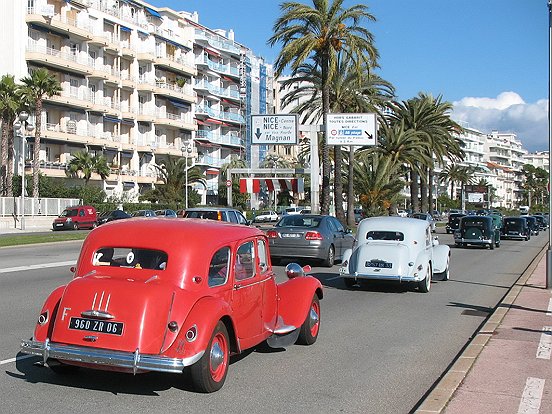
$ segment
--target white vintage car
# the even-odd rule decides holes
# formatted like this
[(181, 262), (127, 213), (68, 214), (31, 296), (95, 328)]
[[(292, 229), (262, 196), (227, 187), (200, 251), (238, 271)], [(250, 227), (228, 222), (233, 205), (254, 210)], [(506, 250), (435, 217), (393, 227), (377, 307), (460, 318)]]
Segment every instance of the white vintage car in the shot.
[(440, 245), (437, 237), (432, 237), (431, 226), (429, 222), (411, 218), (391, 217), (373, 217), (362, 220), (359, 224), (357, 235), (357, 245), (352, 249), (345, 251), (340, 269), (340, 273), (347, 287), (351, 287), (361, 280), (387, 280), (401, 282), (415, 283), (420, 291), (425, 293), (430, 290), (432, 276), (440, 274), (442, 280), (449, 280), (450, 249), (448, 245)]

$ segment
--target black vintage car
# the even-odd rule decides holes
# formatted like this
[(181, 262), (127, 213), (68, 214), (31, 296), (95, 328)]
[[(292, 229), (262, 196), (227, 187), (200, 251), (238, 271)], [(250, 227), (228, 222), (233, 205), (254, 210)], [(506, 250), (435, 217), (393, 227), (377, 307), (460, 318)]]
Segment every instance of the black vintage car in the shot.
[(492, 217), (488, 216), (465, 216), (460, 218), (459, 227), (454, 234), (455, 245), (463, 247), (469, 245), (478, 245), (489, 246), (490, 250), (500, 246), (500, 231)]
[(503, 239), (514, 239), (529, 240), (531, 237), (531, 232), (525, 217), (507, 217), (503, 219), (502, 236)]
[(539, 226), (540, 230), (546, 230), (547, 226), (547, 223), (545, 217), (542, 215), (534, 215), (533, 217), (536, 219)]
[(446, 225), (446, 232), (447, 234), (451, 233), (455, 233), (453, 232), (458, 229), (459, 222), (462, 217), (466, 216), (465, 214), (461, 213), (450, 213), (448, 217), (448, 222)]

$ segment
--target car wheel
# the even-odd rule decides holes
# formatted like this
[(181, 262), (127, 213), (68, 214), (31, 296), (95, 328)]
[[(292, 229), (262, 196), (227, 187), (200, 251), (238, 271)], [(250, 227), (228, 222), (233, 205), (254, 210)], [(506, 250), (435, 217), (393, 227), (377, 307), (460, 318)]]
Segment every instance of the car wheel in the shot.
[(55, 373), (59, 375), (69, 375), (74, 374), (79, 370), (78, 366), (69, 365), (57, 360), (48, 360), (48, 367)]
[(223, 386), (228, 371), (230, 343), (226, 327), (222, 321), (219, 321), (215, 328), (206, 350), (204, 354), (199, 361), (192, 365), (190, 369), (192, 381), (195, 388), (200, 392), (209, 393), (219, 390)]
[(494, 250), (495, 246), (494, 239), (489, 245), (490, 250)]
[(440, 279), (447, 282), (450, 278), (450, 267), (449, 269), (450, 263), (450, 253), (447, 259), (447, 262), (445, 271), (441, 273), (442, 278)]
[(432, 271), (431, 264), (428, 264), (426, 275), (424, 279), (418, 282), (418, 287), (421, 293), (428, 293), (430, 289), (431, 283)]
[(335, 250), (333, 245), (331, 245), (328, 250), (326, 257), (326, 259), (324, 259), (323, 264), (326, 267), (331, 267), (334, 265), (335, 259)]
[(73, 229), (75, 230), (79, 230), (79, 226), (78, 223), (74, 223), (73, 225)]
[(320, 308), (318, 295), (314, 294), (308, 314), (305, 320), (300, 329), (299, 338), (298, 336), (297, 342), (298, 344), (307, 345), (311, 345), (315, 343), (317, 339), (319, 331), (320, 325)]

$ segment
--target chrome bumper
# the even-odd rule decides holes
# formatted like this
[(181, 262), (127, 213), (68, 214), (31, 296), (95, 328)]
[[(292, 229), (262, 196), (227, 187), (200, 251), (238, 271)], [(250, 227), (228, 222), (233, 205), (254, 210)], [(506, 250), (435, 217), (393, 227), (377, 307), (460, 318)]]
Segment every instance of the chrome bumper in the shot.
[(192, 365), (200, 359), (203, 355), (204, 351), (190, 357), (181, 359), (175, 358), (170, 358), (154, 355), (140, 354), (138, 348), (134, 353), (126, 352), (55, 343), (50, 342), (48, 339), (44, 342), (29, 340), (22, 340), (21, 345), (21, 352), (27, 354), (34, 355), (42, 357), (44, 363), (51, 358), (63, 361), (70, 361), (93, 365), (112, 367), (120, 368), (131, 371), (135, 374), (139, 371), (152, 371), (172, 373), (182, 373), (184, 367)]
[(342, 273), (341, 276), (347, 278), (358, 280), (383, 280), (403, 282), (418, 282), (422, 280), (420, 277), (412, 276), (391, 275), (373, 274), (356, 273), (352, 274), (346, 274)]
[(468, 239), (460, 238), (456, 238), (454, 239), (455, 243), (463, 243), (475, 245), (478, 244), (488, 244), (492, 243), (492, 240), (490, 239)]

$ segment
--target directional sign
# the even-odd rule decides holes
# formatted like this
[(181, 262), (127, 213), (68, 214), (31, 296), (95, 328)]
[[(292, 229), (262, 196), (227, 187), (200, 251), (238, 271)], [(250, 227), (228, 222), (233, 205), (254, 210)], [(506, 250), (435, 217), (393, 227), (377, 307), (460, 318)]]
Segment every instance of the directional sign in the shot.
[(251, 140), (252, 144), (267, 144), (272, 145), (279, 144), (296, 145), (298, 142), (297, 115), (293, 115), (287, 114), (283, 115), (273, 114), (271, 115), (268, 114), (264, 115), (251, 115), (252, 135)]
[(348, 114), (327, 114), (326, 129), (327, 145), (334, 145), (372, 146), (377, 144), (377, 128), (376, 115), (373, 113), (364, 113)]

